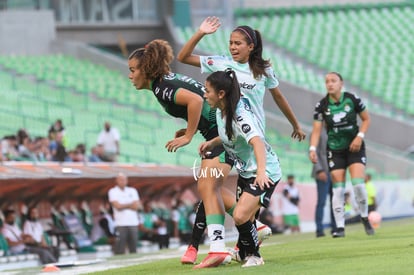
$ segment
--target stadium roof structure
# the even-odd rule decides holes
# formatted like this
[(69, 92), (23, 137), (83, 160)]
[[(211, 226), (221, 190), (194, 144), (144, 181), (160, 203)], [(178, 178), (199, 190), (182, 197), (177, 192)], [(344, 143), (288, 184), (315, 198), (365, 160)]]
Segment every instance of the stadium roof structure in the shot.
[(154, 197), (171, 194), (178, 189), (183, 190), (187, 188), (196, 188), (196, 182), (192, 169), (188, 167), (175, 166), (171, 165), (143, 164), (138, 165), (114, 163), (76, 163), (66, 162), (62, 163), (52, 162), (43, 162), (39, 163), (25, 162), (3, 162), (0, 166), (0, 204), (4, 204), (19, 201), (33, 201), (48, 200), (52, 201), (73, 200), (86, 200), (94, 198), (105, 198), (109, 189), (115, 185), (115, 178), (117, 174), (122, 172), (128, 176), (128, 185), (138, 188), (140, 195)]

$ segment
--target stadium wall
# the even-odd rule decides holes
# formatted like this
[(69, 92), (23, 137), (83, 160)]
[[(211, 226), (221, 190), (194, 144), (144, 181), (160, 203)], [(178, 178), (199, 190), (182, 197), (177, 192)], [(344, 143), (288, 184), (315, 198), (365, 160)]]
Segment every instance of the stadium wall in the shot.
[(50, 43), (55, 39), (56, 35), (54, 16), (52, 11), (45, 10), (33, 12), (33, 11), (16, 10), (14, 11), (0, 11), (0, 54), (21, 54), (34, 55), (45, 54), (50, 51)]

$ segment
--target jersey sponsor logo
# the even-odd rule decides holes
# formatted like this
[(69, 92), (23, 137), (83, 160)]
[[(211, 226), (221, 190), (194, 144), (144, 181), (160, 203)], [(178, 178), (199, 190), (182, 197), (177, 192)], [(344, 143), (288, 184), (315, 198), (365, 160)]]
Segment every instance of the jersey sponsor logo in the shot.
[(242, 89), (246, 89), (251, 90), (255, 88), (256, 86), (256, 84), (251, 84), (244, 82), (243, 83), (239, 83), (240, 88)]
[(180, 80), (193, 86), (198, 89), (202, 90), (205, 94), (205, 88), (203, 84), (190, 77), (183, 75), (181, 75), (179, 79)]
[(251, 131), (251, 129), (250, 125), (246, 124), (243, 124), (241, 127), (242, 131), (245, 133), (247, 133)]
[(158, 96), (159, 91), (160, 93), (160, 88), (158, 87), (157, 86), (154, 92), (156, 96), (157, 94)]
[(336, 123), (340, 122), (345, 116), (346, 118), (346, 112), (342, 112), (342, 111), (338, 113), (333, 115), (332, 120)]

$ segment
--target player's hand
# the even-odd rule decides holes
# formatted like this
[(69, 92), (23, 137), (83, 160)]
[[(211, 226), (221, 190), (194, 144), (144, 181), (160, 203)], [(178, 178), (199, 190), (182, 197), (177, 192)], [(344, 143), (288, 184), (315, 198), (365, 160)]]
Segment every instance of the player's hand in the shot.
[(203, 158), (207, 157), (210, 153), (211, 155), (211, 151), (213, 148), (211, 142), (207, 141), (200, 143), (199, 147), (198, 152), (199, 150), (199, 155)]
[(310, 150), (309, 153), (309, 159), (310, 159), (312, 163), (316, 164), (318, 161), (318, 159), (316, 151)]
[(184, 134), (184, 136), (179, 137), (167, 142), (168, 143), (164, 146), (167, 148), (168, 152), (176, 152), (178, 148), (182, 147), (190, 143), (191, 141), (191, 139), (187, 138)]
[(185, 135), (186, 131), (186, 128), (182, 129), (181, 129), (177, 131), (176, 130), (175, 137), (176, 138), (180, 137), (184, 135)]
[(273, 185), (274, 185), (273, 181), (270, 180), (266, 174), (257, 174), (256, 178), (254, 182), (254, 185), (259, 186), (260, 189), (263, 190), (272, 186)]
[(349, 151), (352, 152), (359, 152), (361, 148), (362, 144), (362, 138), (358, 136), (356, 136), (351, 143), (349, 147)]
[(205, 34), (210, 34), (215, 32), (221, 25), (221, 23), (218, 17), (212, 16), (214, 17), (207, 17), (201, 24), (199, 28), (200, 31)]
[(292, 133), (291, 136), (294, 139), (298, 139), (296, 140), (301, 141), (305, 139), (306, 137), (306, 135), (304, 131), (300, 128), (295, 128)]

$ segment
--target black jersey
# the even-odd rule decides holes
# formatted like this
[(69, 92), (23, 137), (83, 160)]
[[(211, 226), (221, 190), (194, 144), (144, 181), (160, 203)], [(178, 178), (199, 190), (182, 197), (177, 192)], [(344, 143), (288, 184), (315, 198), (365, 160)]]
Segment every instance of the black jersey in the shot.
[(366, 107), (359, 97), (354, 94), (347, 92), (342, 92), (339, 102), (335, 102), (327, 96), (325, 97), (316, 104), (314, 114), (314, 120), (325, 121), (328, 135), (328, 147), (333, 150), (347, 149), (352, 141), (358, 133), (359, 129), (357, 122), (357, 116), (360, 112), (364, 111)]
[(200, 120), (198, 125), (198, 129), (202, 135), (206, 138), (209, 131), (212, 129), (217, 127), (216, 122), (216, 109), (210, 107), (208, 103), (204, 99), (204, 95), (205, 89), (204, 85), (190, 77), (184, 75), (173, 73), (169, 73), (171, 74), (165, 75), (161, 78), (154, 80), (151, 84), (151, 89), (166, 112), (174, 117), (181, 118), (187, 121), (188, 119), (187, 107), (175, 103), (176, 92), (180, 89), (185, 89), (199, 95), (204, 101)]

